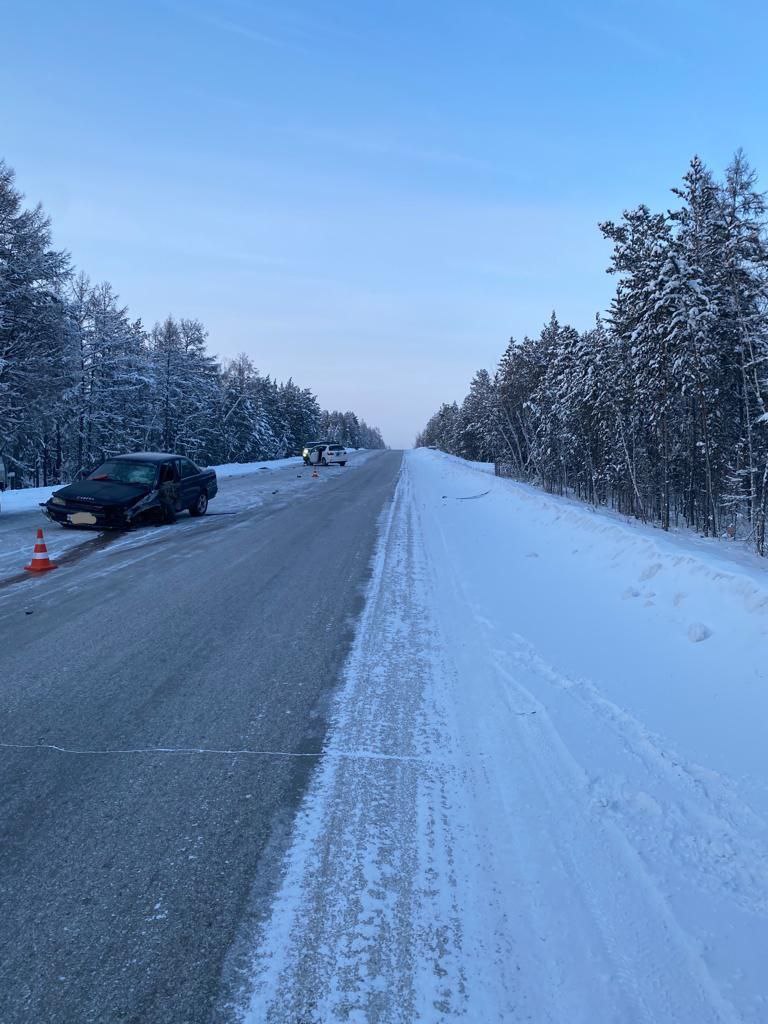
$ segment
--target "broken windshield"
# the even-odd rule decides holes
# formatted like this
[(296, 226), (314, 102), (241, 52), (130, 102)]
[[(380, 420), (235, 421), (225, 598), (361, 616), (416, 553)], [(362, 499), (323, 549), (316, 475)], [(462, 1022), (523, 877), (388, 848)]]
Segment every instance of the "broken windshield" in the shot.
[(106, 462), (89, 475), (88, 479), (96, 481), (107, 481), (151, 486), (155, 481), (157, 467), (153, 464), (115, 460)]

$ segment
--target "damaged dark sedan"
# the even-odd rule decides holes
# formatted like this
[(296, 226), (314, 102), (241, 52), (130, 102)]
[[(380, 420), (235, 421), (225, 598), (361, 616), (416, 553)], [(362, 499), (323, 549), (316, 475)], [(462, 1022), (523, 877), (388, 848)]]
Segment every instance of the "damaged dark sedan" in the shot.
[(66, 527), (93, 527), (103, 529), (125, 529), (140, 522), (172, 522), (177, 512), (188, 510), (192, 516), (203, 516), (207, 510), (208, 502), (216, 495), (218, 487), (216, 473), (211, 469), (201, 469), (188, 459), (177, 455), (151, 452), (117, 456), (106, 461), (84, 478), (55, 491), (49, 500), (41, 505), (46, 517)]

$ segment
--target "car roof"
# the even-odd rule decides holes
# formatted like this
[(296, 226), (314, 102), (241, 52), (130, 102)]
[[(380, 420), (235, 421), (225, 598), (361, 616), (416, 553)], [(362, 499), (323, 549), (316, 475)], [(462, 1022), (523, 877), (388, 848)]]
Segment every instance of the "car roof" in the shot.
[(183, 457), (173, 453), (151, 452), (139, 452), (136, 453), (114, 456), (104, 461), (138, 461), (152, 463), (156, 463), (163, 462), (170, 459)]

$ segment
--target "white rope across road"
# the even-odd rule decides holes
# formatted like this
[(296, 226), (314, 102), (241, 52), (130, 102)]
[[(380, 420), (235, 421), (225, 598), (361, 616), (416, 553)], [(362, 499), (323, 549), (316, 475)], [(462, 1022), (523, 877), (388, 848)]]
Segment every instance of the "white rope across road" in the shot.
[(47, 750), (68, 755), (97, 756), (140, 754), (184, 754), (296, 758), (319, 758), (323, 757), (408, 762), (428, 765), (436, 762), (413, 755), (401, 755), (381, 753), (373, 751), (343, 751), (330, 749), (317, 752), (294, 752), (274, 750), (228, 749), (193, 747), (154, 747), (111, 749), (91, 749), (69, 748), (54, 744), (42, 743), (16, 743), (0, 742), (0, 748), (20, 750)]

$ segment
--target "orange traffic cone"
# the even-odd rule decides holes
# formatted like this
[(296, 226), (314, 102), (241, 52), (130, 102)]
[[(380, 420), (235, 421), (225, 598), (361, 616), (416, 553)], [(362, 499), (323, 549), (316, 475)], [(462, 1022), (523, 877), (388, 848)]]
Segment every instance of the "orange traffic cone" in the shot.
[(51, 570), (58, 567), (49, 560), (42, 528), (38, 528), (37, 533), (37, 537), (31, 563), (24, 567), (25, 571), (40, 572)]
[(319, 475), (316, 464), (313, 469), (312, 478), (319, 478)]

